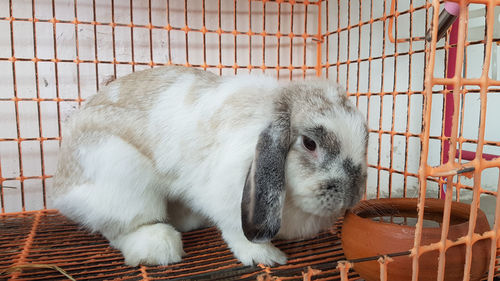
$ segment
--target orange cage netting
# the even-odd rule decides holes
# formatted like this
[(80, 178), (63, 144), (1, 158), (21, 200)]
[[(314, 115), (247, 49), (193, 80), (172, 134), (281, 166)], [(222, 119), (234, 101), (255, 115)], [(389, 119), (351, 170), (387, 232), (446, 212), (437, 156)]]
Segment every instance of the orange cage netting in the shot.
[[(438, 11), (443, 9), (443, 1), (411, 0), (407, 1), (259, 0), (160, 0), (138, 1), (90, 0), (57, 1), (51, 0), (12, 1), (0, 1), (0, 273), (0, 279), (17, 280), (53, 280), (67, 278), (53, 268), (15, 268), (27, 265), (57, 265), (77, 280), (147, 280), (160, 279), (237, 280), (357, 280), (356, 264), (345, 260), (339, 236), (341, 221), (313, 239), (297, 241), (277, 241), (276, 245), (290, 257), (287, 265), (273, 267), (243, 267), (231, 254), (216, 229), (211, 228), (185, 233), (183, 239), (186, 256), (181, 263), (160, 267), (141, 266), (137, 268), (126, 266), (120, 253), (109, 246), (103, 237), (83, 230), (53, 210), (45, 192), (51, 185), (64, 120), (102, 85), (113, 79), (141, 69), (166, 65), (181, 65), (200, 68), (223, 76), (249, 72), (262, 72), (283, 79), (301, 79), (313, 76), (322, 76), (337, 81), (346, 87), (351, 99), (366, 116), (369, 128), (368, 179), (365, 198), (402, 197), (418, 197), (421, 211), (427, 197), (443, 198), (445, 206), (442, 240), (430, 245), (420, 245), (424, 212), (419, 212), (414, 248), (409, 250), (413, 263), (413, 279), (417, 280), (419, 256), (437, 249), (441, 255), (438, 280), (443, 280), (445, 250), (462, 243), (466, 245), (465, 277), (473, 262), (472, 245), (479, 240), (491, 239), (491, 260), (487, 280), (500, 276), (500, 263), (498, 258), (500, 203), (498, 192), (500, 163), (500, 138), (497, 124), (500, 86), (497, 53), (500, 49), (499, 0), (460, 1), (459, 17), (443, 39), (437, 40)], [(471, 202), (470, 228), (468, 235), (456, 241), (446, 240), (452, 201)], [(473, 233), (478, 208), (484, 209), (493, 229), (481, 235)], [(391, 270), (390, 257), (380, 257), (381, 279)], [(432, 30), (432, 41), (426, 41), (426, 30)], [(6, 274), (6, 269), (21, 269)]]

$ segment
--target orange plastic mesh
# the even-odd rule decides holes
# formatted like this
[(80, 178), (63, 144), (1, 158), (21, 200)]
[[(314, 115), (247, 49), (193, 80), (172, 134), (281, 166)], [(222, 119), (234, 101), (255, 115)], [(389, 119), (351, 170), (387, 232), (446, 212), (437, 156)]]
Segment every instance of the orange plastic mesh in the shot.
[[(320, 234), (314, 239), (290, 242), (278, 240), (275, 244), (289, 256), (289, 262), (285, 265), (271, 268), (263, 266), (242, 266), (234, 257), (215, 228), (208, 228), (183, 234), (183, 242), (186, 255), (181, 263), (167, 266), (149, 266), (131, 267), (124, 265), (123, 257), (119, 251), (110, 247), (106, 239), (99, 235), (88, 233), (55, 211), (47, 210), (45, 211), (27, 212), (17, 215), (0, 215), (0, 225), (2, 232), (0, 239), (0, 271), (14, 264), (56, 264), (77, 280), (152, 280), (161, 279), (188, 280), (275, 280), (276, 276), (288, 280), (303, 280), (303, 273), (311, 280), (340, 280), (339, 273), (335, 267), (337, 261), (344, 259), (339, 238), (340, 224), (336, 224), (331, 230)], [(10, 280), (68, 280), (58, 272), (48, 269), (27, 270), (10, 275)], [(351, 278), (356, 278), (356, 274), (351, 272), (347, 275)], [(4, 276), (0, 275), (2, 281)]]
[[(471, 233), (458, 241), (443, 240), (431, 245), (420, 245), (422, 223), (418, 223), (413, 256), (413, 279), (417, 280), (418, 258), (426, 252), (438, 249), (443, 257), (446, 249), (457, 244), (467, 244), (466, 274), (470, 268), (472, 244), (481, 239), (491, 239), (491, 261), (488, 280), (499, 274), (499, 261), (496, 257), (499, 243), (500, 207), (497, 182), (494, 188), (483, 188), (481, 181), (484, 170), (500, 170), (500, 159), (483, 152), (484, 148), (500, 148), (500, 140), (485, 139), (487, 98), (499, 92), (500, 81), (489, 78), (492, 45), (499, 45), (500, 39), (493, 36), (494, 8), (500, 4), (498, 0), (459, 1), (461, 7), (457, 43), (452, 43), (449, 35), (444, 43), (437, 43), (435, 30), (432, 42), (425, 42), (425, 30), (436, 25), (442, 2), (386, 0), (382, 1), (284, 0), (207, 0), (117, 1), (81, 0), (67, 1), (73, 15), (59, 13), (60, 1), (31, 0), (30, 11), (20, 11), (20, 2), (10, 0), (0, 3), (0, 32), (5, 35), (0, 46), (0, 63), (3, 87), (0, 96), (0, 111), (13, 125), (8, 134), (0, 128), (0, 270), (25, 263), (47, 263), (59, 265), (78, 280), (119, 278), (127, 280), (164, 278), (235, 279), (269, 280), (278, 276), (285, 280), (340, 280), (357, 279), (355, 263), (337, 262), (344, 259), (337, 234), (339, 225), (311, 240), (277, 243), (291, 257), (288, 265), (275, 268), (242, 266), (236, 262), (214, 229), (210, 229), (184, 234), (184, 241), (188, 256), (185, 262), (167, 267), (127, 268), (118, 252), (110, 248), (102, 237), (86, 233), (50, 209), (46, 193), (51, 181), (54, 159), (61, 136), (61, 126), (67, 107), (78, 107), (87, 96), (111, 79), (141, 69), (165, 65), (181, 65), (202, 68), (225, 76), (246, 72), (264, 72), (282, 79), (300, 79), (310, 76), (324, 76), (344, 84), (350, 97), (367, 116), (370, 135), (369, 175), (375, 197), (414, 197), (435, 190), (445, 196), (447, 206), (444, 219), (443, 238), (447, 234), (450, 200), (461, 200), (465, 192), (473, 192), (470, 220), (475, 222), (481, 195), (496, 198), (493, 230), (480, 236)], [(487, 8), (484, 40), (467, 41), (468, 3), (482, 4)], [(481, 107), (476, 137), (465, 134), (464, 122), (469, 95), (479, 95)], [(472, 47), (482, 47), (484, 51), (481, 76), (469, 78), (463, 52)], [(44, 269), (13, 273), (10, 279), (51, 280), (63, 277), (56, 272)], [(442, 116), (431, 115), (436, 99), (445, 103), (450, 96), (454, 97), (451, 109), (442, 105)], [(447, 78), (447, 60), (456, 51), (455, 75)], [(72, 90), (68, 90), (65, 73), (70, 66), (76, 74)], [(391, 267), (390, 258), (380, 257), (382, 279)], [(74, 30), (74, 40), (68, 43), (62, 39), (60, 30)], [(440, 162), (435, 164), (429, 156), (437, 145)], [(31, 53), (20, 52), (19, 44), (31, 45)], [(54, 125), (46, 119), (47, 110), (56, 115)], [(451, 134), (445, 130), (446, 116), (451, 117)], [(456, 175), (465, 173), (473, 177), (473, 184)], [(49, 66), (53, 74), (52, 79), (40, 74)], [(438, 134), (433, 133), (431, 124), (442, 123)], [(33, 170), (28, 156), (34, 154), (37, 169)], [(65, 44), (73, 44), (74, 51), (68, 56)], [(19, 29), (28, 25), (31, 32), (21, 35)], [(26, 122), (35, 124), (36, 131), (26, 130)], [(416, 22), (415, 18), (423, 13), (426, 22)], [(25, 113), (27, 106), (34, 108), (32, 117)], [(444, 259), (440, 259), (440, 281), (444, 267)], [(45, 94), (46, 84), (53, 88), (53, 93)], [(425, 196), (420, 196), (420, 210), (425, 202)], [(111, 36), (107, 46), (102, 34)], [(26, 95), (25, 84), (33, 85)], [(415, 166), (413, 162), (420, 154), (420, 162)], [(410, 189), (419, 184), (418, 193)], [(26, 73), (27, 64), (32, 75)]]
[[(486, 14), (486, 34), (484, 42), (484, 61), (480, 78), (468, 78), (462, 76), (467, 28), (468, 12), (467, 1), (461, 0), (460, 6), (456, 60), (453, 77), (443, 78), (435, 77), (435, 62), (437, 29), (433, 29), (432, 42), (430, 46), (429, 63), (426, 69), (425, 92), (425, 101), (424, 124), (424, 131), (422, 135), (422, 146), (421, 163), (419, 171), (420, 185), (420, 194), (426, 194), (427, 184), (427, 178), (431, 176), (446, 176), (446, 181), (448, 188), (446, 192), (441, 241), (430, 245), (420, 245), (424, 213), (425, 196), (419, 196), (419, 224), (417, 222), (414, 247), (412, 251), (413, 261), (412, 280), (418, 280), (419, 265), (418, 260), (423, 253), (438, 249), (440, 253), (438, 275), (438, 280), (444, 280), (445, 260), (445, 253), (448, 248), (462, 244), (466, 244), (466, 263), (464, 267), (464, 281), (470, 274), (472, 259), (472, 245), (479, 240), (491, 239), (491, 258), (490, 262), (488, 280), (493, 280), (496, 262), (497, 243), (500, 233), (499, 220), (500, 210), (497, 206), (495, 213), (495, 222), (492, 230), (482, 234), (475, 234), (474, 231), (482, 188), (481, 179), (483, 169), (490, 167), (500, 167), (500, 157), (489, 161), (483, 158), (483, 151), (485, 131), (487, 94), (491, 86), (499, 86), (500, 81), (491, 79), (489, 73), (493, 40), (493, 30), (495, 21), (494, 14), (495, 5), (499, 5), (498, 1), (480, 1), (487, 5)], [(453, 85), (454, 108), (453, 113), (452, 132), (449, 140), (450, 144), (449, 157), (447, 162), (438, 167), (433, 167), (428, 164), (429, 143), (432, 101), (432, 90), (435, 85)], [(460, 95), (466, 85), (474, 85), (479, 86), (481, 105), (479, 127), (475, 158), (465, 165), (455, 160), (458, 139), (464, 132), (459, 133)], [(472, 206), (469, 218), (470, 222), (468, 235), (455, 241), (446, 240), (450, 223), (450, 216), (451, 202), (453, 198), (453, 176), (466, 167), (471, 168), (474, 180)], [(438, 26), (438, 14), (434, 13), (432, 20), (432, 26)], [(439, 10), (440, 1), (433, 1), (433, 7), (435, 11)], [(498, 193), (496, 193), (497, 203), (499, 200)]]

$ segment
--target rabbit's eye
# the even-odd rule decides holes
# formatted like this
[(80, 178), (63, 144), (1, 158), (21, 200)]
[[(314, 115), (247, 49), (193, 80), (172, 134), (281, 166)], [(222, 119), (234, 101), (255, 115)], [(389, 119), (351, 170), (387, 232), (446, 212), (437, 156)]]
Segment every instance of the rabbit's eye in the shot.
[(310, 138), (306, 136), (302, 136), (303, 146), (308, 150), (312, 152), (315, 151), (317, 146), (315, 141)]

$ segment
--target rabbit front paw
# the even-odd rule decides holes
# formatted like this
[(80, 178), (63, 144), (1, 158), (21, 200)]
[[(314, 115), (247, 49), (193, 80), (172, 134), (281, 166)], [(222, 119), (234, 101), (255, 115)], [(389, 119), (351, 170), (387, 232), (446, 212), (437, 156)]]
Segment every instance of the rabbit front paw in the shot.
[(121, 236), (111, 241), (111, 245), (121, 250), (125, 258), (125, 263), (132, 266), (136, 266), (140, 264), (147, 265), (165, 265), (180, 262), (184, 253), (182, 246), (181, 234), (170, 225), (161, 223), (142, 226), (136, 230), (127, 234)]
[(270, 243), (253, 243), (247, 240), (246, 243), (244, 242), (237, 243), (232, 245), (232, 250), (236, 258), (240, 260), (244, 265), (248, 265), (261, 264), (272, 266), (278, 264), (286, 264), (287, 260), (286, 254), (280, 250)]

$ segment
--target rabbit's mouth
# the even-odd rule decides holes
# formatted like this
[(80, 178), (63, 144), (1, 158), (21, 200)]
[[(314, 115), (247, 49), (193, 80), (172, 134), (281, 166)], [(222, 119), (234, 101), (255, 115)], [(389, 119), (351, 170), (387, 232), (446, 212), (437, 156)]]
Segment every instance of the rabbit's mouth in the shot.
[(297, 196), (293, 198), (294, 205), (299, 208), (303, 211), (310, 214), (323, 217), (326, 217), (343, 213), (348, 207), (347, 202), (343, 200), (339, 197), (341, 195), (336, 195), (330, 192), (331, 193), (324, 193), (306, 196)]
[(299, 195), (296, 191), (292, 196), (295, 207), (296, 206), (303, 210), (304, 212), (319, 216), (324, 216), (341, 215), (348, 209), (352, 207), (358, 203), (362, 197), (364, 190), (363, 185), (358, 183), (354, 184), (341, 181), (327, 181), (329, 182), (305, 189), (309, 191), (304, 193), (304, 188)]

